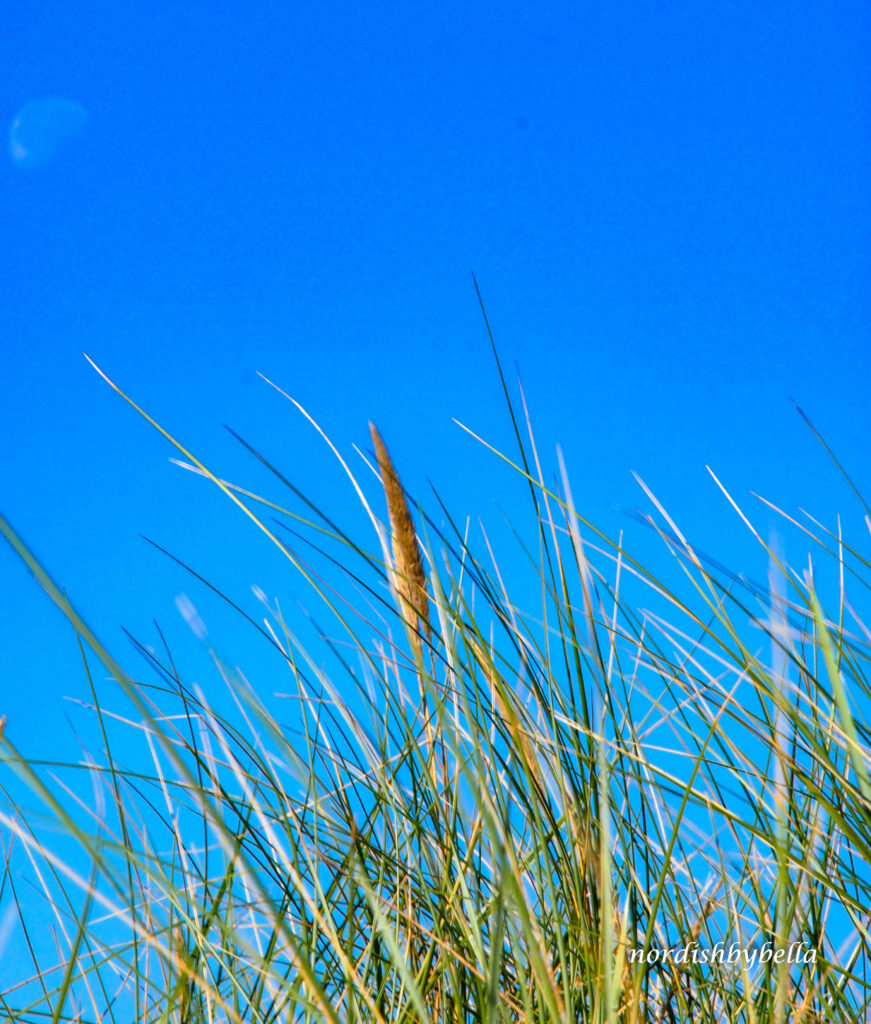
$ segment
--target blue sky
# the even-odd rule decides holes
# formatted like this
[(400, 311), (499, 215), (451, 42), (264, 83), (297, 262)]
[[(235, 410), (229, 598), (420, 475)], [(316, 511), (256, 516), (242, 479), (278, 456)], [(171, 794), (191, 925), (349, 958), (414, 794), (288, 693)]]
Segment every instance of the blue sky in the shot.
[[(220, 427), (226, 421), (270, 456), (297, 483), (334, 511), (354, 499), (312, 428), (255, 374), (261, 371), (306, 405), (345, 451), (368, 443), (367, 420), (377, 421), (406, 483), (422, 497), (431, 478), (458, 514), (491, 517), (511, 478), (451, 421), (456, 417), (499, 445), (510, 446), (509, 425), (470, 274), (476, 272), (506, 367), (519, 366), (547, 467), (562, 443), (579, 508), (611, 531), (631, 526), (621, 509), (649, 506), (630, 475), (639, 471), (690, 534), (724, 561), (742, 554), (743, 530), (703, 469), (709, 463), (737, 494), (756, 489), (793, 510), (800, 503), (830, 523), (838, 510), (861, 545), (861, 515), (790, 403), (799, 402), (860, 482), (868, 470), (869, 181), (869, 8), (861, 3), (686, 2), (489, 5), (474, 1), (425, 6), (403, 3), (10, 5), (0, 68), (0, 113), (9, 129), (32, 101), (61, 97), (86, 110), (86, 123), (39, 168), (16, 164), (8, 141), (0, 167), (4, 296), (0, 314), (4, 359), (0, 385), (1, 508), (113, 649), (124, 651), (121, 625), (150, 640), (152, 618), (182, 634), (174, 599), (191, 581), (139, 539), (151, 536), (243, 599), (254, 582), (292, 602), (302, 588), (216, 493), (168, 463), (169, 448), (92, 372), (83, 351), (209, 465), (241, 483), (280, 493)], [(8, 551), (2, 552), (4, 703), (12, 734), (26, 749), (46, 749), (65, 731), (61, 696), (85, 693), (72, 638)]]

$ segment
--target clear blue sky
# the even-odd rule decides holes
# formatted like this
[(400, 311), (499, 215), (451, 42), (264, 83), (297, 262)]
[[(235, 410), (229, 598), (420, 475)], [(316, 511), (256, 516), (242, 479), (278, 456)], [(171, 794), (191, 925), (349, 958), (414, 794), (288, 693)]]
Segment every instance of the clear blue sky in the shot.
[[(255, 582), (291, 605), (301, 588), (213, 490), (167, 463), (168, 447), (89, 369), (83, 350), (217, 471), (281, 496), (220, 427), (227, 421), (334, 511), (353, 501), (329, 455), (294, 410), (255, 376), (260, 370), (304, 403), (344, 449), (368, 443), (366, 422), (378, 422), (406, 483), (423, 496), (429, 476), (459, 514), (490, 515), (507, 482), (503, 470), (452, 423), (454, 415), (499, 444), (510, 445), (508, 424), (469, 272), (476, 272), (504, 360), (519, 364), (548, 468), (556, 441), (564, 447), (579, 508), (612, 530), (627, 524), (619, 507), (648, 506), (629, 474), (638, 470), (698, 542), (728, 561), (743, 533), (703, 469), (708, 462), (737, 493), (757, 489), (791, 509), (801, 503), (828, 521), (841, 509), (860, 544), (860, 516), (789, 401), (800, 402), (859, 481), (869, 469), (870, 8), (863, 3), (753, 2), (457, 3), (147, 3), (7, 5), (0, 63), (0, 112), (9, 130), (32, 102), (56, 97), (81, 106), (88, 118), (40, 167), (17, 161), (8, 140), (0, 167), (3, 372), (0, 376), (0, 506), (113, 649), (125, 656), (120, 625), (150, 641), (152, 616), (177, 635), (184, 629), (172, 599), (196, 588), (138, 537), (141, 532), (171, 548), (257, 610), (246, 589)], [(8, 550), (0, 552), (4, 710), (18, 744), (44, 750), (64, 729), (61, 696), (85, 693), (71, 637)], [(23, 131), (52, 132), (30, 109)]]

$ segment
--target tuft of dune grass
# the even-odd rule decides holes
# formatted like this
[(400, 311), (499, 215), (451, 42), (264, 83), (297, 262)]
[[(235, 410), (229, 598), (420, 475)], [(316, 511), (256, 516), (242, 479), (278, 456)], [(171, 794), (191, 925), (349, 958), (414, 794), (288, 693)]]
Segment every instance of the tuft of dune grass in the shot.
[[(312, 521), (215, 475), (144, 413), (196, 471), (219, 487), (298, 570), (342, 631), (316, 629), (319, 642), (339, 656), (327, 663), (301, 645), (276, 600), (261, 628), (234, 600), (188, 569), (260, 630), (289, 676), (300, 713), (291, 724), (274, 716), (245, 677), (222, 656), (188, 601), (180, 607), (226, 686), (229, 711), (181, 674), (168, 646), (133, 645), (156, 675), (141, 684), (115, 661), (2, 515), (0, 533), (77, 631), (103, 753), (70, 763), (31, 761), (0, 731), (0, 1020), (164, 1024), (808, 1024), (871, 1022), (868, 909), (871, 904), (871, 836), (867, 780), (871, 763), (871, 635), (847, 595), (848, 580), (869, 594), (868, 559), (816, 519), (813, 532), (766, 500), (765, 505), (813, 539), (813, 574), (799, 575), (769, 549), (736, 502), (719, 486), (770, 559), (767, 589), (696, 552), (643, 483), (661, 519), (642, 517), (665, 543), (677, 574), (655, 574), (576, 512), (560, 455), (562, 490), (548, 488), (531, 432), (514, 459), (492, 448), (533, 489), (534, 544), (516, 536), (535, 576), (532, 591), (509, 588), (486, 532), (486, 561), (468, 532), (427, 519), (429, 576), (404, 490), (378, 430), (370, 426), (388, 508), (391, 542), (337, 448), (297, 403), (347, 471), (378, 535), (379, 547), (363, 547), (311, 502)], [(385, 652), (383, 618), (368, 597), (383, 587), (383, 565), (415, 656), (430, 636), (430, 595), (438, 612), (439, 658), (410, 667), (401, 645)], [(782, 950), (795, 939), (815, 955), (803, 963), (667, 960), (659, 954), (684, 947)], [(339, 570), (337, 578), (319, 578), (254, 510), (254, 502), (281, 516)], [(344, 580), (364, 599), (351, 616), (334, 596)], [(79, 844), (69, 861), (53, 849), (57, 832)], [(827, 618), (814, 583), (839, 610)], [(250, 448), (298, 498), (295, 486)], [(105, 683), (91, 670), (92, 657), (109, 675)], [(8, 934), (18, 945), (10, 958), (2, 948)]]

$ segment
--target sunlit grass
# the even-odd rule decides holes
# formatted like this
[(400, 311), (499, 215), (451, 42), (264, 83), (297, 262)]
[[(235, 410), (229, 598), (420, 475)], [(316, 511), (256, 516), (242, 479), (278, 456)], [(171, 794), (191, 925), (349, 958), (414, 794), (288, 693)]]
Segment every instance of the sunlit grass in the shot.
[[(517, 537), (517, 555), (533, 569), (537, 586), (515, 593), (488, 534), (455, 521), (445, 507), (410, 508), (416, 519), (428, 595), (412, 599), (396, 537), (396, 507), (387, 516), (377, 475), (383, 457), (341, 461), (373, 525), (368, 542), (348, 537), (335, 508), (303, 518), (216, 475), (172, 439), (184, 465), (211, 480), (299, 571), (330, 616), (318, 650), (305, 650), (275, 599), (261, 593), (260, 639), (282, 653), (287, 701), (256, 693), (212, 641), (189, 601), (182, 610), (211, 653), (230, 699), (208, 701), (168, 653), (139, 646), (148, 673), (136, 678), (109, 654), (4, 520), (5, 536), (76, 629), (103, 750), (92, 762), (53, 772), (29, 761), (12, 734), (3, 735), (3, 772), (22, 779), (46, 808), (38, 818), (9, 799), (3, 811), (3, 941), (30, 951), (32, 970), (1, 982), (0, 1013), (13, 1021), (157, 1021), (651, 1022), (854, 1022), (868, 1019), (871, 798), (868, 719), (870, 634), (856, 610), (867, 600), (869, 562), (835, 529), (781, 515), (811, 546), (813, 570), (796, 571), (757, 533), (771, 569), (765, 588), (725, 572), (696, 552), (651, 492), (650, 541), (671, 552), (672, 570), (651, 575), (647, 557), (601, 535), (575, 508), (561, 455), (556, 484), (548, 483), (526, 416), (513, 409), (517, 452), (496, 454), (533, 502), (535, 529)], [(659, 949), (729, 950), (734, 945), (756, 957), (725, 963), (662, 962)], [(806, 963), (764, 962), (763, 950), (786, 950), (799, 943)], [(78, 853), (56, 853), (57, 827), (76, 841)], [(115, 679), (110, 692), (92, 682), (97, 663)], [(752, 518), (724, 491), (724, 514)], [(312, 566), (331, 564), (329, 580)]]

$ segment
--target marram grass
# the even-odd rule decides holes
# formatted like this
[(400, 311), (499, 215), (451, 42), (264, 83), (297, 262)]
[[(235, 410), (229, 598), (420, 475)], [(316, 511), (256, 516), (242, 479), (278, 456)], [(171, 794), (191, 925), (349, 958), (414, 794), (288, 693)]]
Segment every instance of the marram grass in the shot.
[[(0, 970), (0, 1016), (18, 1022), (467, 1022), (644, 1022), (854, 1022), (870, 1020), (871, 796), (868, 717), (871, 634), (858, 616), (871, 578), (867, 559), (836, 530), (808, 521), (799, 525), (812, 547), (814, 573), (794, 571), (771, 549), (767, 588), (728, 574), (696, 552), (654, 498), (651, 538), (671, 554), (672, 571), (653, 576), (638, 556), (602, 536), (576, 511), (561, 458), (559, 485), (547, 483), (531, 433), (516, 422), (517, 456), (497, 453), (532, 497), (532, 529), (517, 534), (518, 550), (538, 582), (518, 593), (492, 543), (439, 507), (428, 515), (409, 499), (377, 429), (360, 478), (336, 451), (373, 525), (369, 541), (351, 540), (334, 518), (314, 511), (308, 520), (217, 476), (158, 427), (180, 452), (182, 464), (209, 479), (291, 562), (332, 616), (320, 650), (305, 650), (277, 604), (264, 595), (259, 637), (278, 651), (299, 712), (290, 724), (280, 721), (263, 685), (259, 694), (213, 649), (229, 698), (210, 702), (169, 656), (137, 644), (146, 669), (135, 676), (108, 652), (4, 519), (3, 533), (77, 632), (101, 748), (61, 777), (27, 760), (10, 725), (2, 737), (3, 811), (2, 941), (31, 966), (14, 978)], [(329, 587), (293, 545), (300, 532), (337, 567)], [(356, 600), (342, 601), (342, 576)]]

